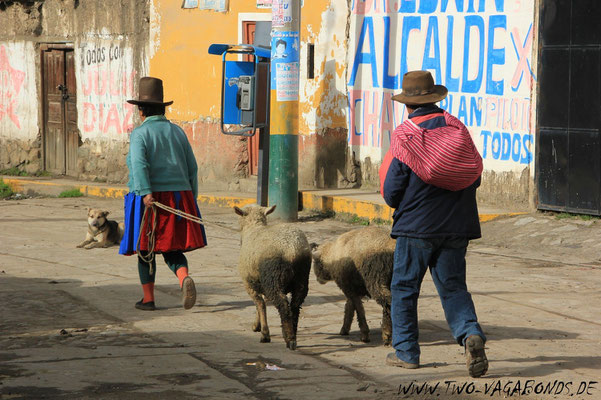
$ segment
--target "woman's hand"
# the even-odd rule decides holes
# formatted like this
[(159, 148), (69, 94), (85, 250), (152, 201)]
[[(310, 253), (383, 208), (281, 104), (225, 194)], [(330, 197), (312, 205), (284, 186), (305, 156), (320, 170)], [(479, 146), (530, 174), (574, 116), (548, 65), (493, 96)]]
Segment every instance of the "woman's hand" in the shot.
[(148, 194), (143, 197), (144, 206), (145, 205), (146, 207), (150, 207), (155, 200), (152, 196), (152, 194)]

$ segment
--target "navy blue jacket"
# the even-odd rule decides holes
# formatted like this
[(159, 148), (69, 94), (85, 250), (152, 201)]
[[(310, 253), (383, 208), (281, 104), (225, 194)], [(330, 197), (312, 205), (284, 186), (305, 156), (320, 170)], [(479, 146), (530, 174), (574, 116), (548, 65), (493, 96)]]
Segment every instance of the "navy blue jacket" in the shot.
[[(476, 190), (480, 183), (480, 178), (468, 188), (458, 191), (451, 191), (439, 188), (424, 182), (404, 163), (393, 157), (385, 176), (382, 195), (389, 206), (395, 209), (393, 216), (393, 225), (391, 235), (394, 239), (400, 236), (420, 238), (458, 238), (475, 239), (481, 236), (476, 197)], [(427, 129), (432, 129), (446, 125), (442, 109), (435, 106), (428, 106), (419, 108), (408, 116), (421, 127)]]

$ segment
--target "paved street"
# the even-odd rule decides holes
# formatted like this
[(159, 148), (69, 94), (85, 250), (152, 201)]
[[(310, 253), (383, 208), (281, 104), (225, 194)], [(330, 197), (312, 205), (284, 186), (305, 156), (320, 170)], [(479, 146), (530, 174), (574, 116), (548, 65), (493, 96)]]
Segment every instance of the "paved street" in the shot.
[[(344, 309), (344, 297), (333, 282), (320, 286), (311, 272), (310, 291), (300, 315), (297, 352), (286, 350), (276, 309), (267, 305), (272, 342), (264, 345), (250, 328), (256, 311), (237, 274), (239, 234), (210, 224), (207, 228), (209, 247), (188, 254), (190, 269), (199, 293), (196, 306), (187, 312), (181, 307), (178, 282), (159, 257), (156, 294), (157, 312), (141, 312), (132, 305), (141, 298), (135, 258), (119, 256), (115, 248), (85, 250), (74, 247), (86, 237), (86, 206), (108, 209), (110, 218), (122, 221), (122, 200), (83, 197), (72, 199), (42, 198), (0, 201), (0, 399), (172, 399), (202, 398), (219, 399), (341, 399), (406, 398), (469, 399), (517, 397), (528, 399), (601, 399), (601, 290), (601, 224), (600, 220), (558, 219), (551, 215), (535, 214), (507, 217), (483, 224), (483, 240), (474, 241), (468, 252), (468, 280), (480, 321), (488, 337), (489, 374), (480, 379), (468, 378), (463, 351), (451, 338), (431, 278), (426, 275), (419, 307), (422, 368), (409, 371), (386, 366), (383, 359), (391, 349), (383, 346), (380, 337), (381, 310), (373, 300), (365, 303), (372, 343), (361, 343), (356, 321), (348, 337), (338, 336)], [(304, 213), (298, 225), (314, 243), (358, 226)], [(237, 229), (237, 217), (230, 208), (202, 207), (204, 219)], [(417, 394), (420, 388), (430, 389), (432, 394)]]

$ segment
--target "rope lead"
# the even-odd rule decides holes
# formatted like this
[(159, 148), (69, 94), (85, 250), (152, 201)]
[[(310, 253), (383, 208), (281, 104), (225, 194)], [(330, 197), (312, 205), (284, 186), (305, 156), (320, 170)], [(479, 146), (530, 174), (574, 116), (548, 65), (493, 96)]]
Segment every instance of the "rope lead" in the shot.
[[(150, 265), (150, 275), (154, 275), (154, 268), (152, 264), (155, 258), (154, 248), (156, 243), (157, 211), (157, 207), (176, 215), (182, 217), (198, 224), (203, 225), (207, 222), (198, 217), (173, 208), (156, 201), (151, 203), (151, 207), (147, 207), (145, 208), (141, 224), (143, 230), (146, 225), (147, 213), (150, 208), (153, 212), (151, 229), (146, 234), (148, 238), (148, 252), (145, 256), (140, 253), (140, 238), (138, 238), (137, 249), (137, 254), (142, 260)], [(208, 223), (226, 229), (237, 232), (237, 230), (215, 223)]]

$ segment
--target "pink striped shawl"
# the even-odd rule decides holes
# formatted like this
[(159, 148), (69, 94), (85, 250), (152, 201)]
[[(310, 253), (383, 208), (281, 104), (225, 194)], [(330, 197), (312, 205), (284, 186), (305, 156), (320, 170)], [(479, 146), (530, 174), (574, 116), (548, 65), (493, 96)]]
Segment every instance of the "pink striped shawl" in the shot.
[(444, 189), (455, 191), (465, 189), (475, 182), (481, 174), (483, 169), (482, 159), (474, 144), (469, 132), (463, 123), (445, 111), (444, 116), (447, 126), (428, 130), (421, 128), (409, 119), (395, 129), (391, 142), (391, 149), (392, 155), (410, 167), (413, 172), (425, 182)]

